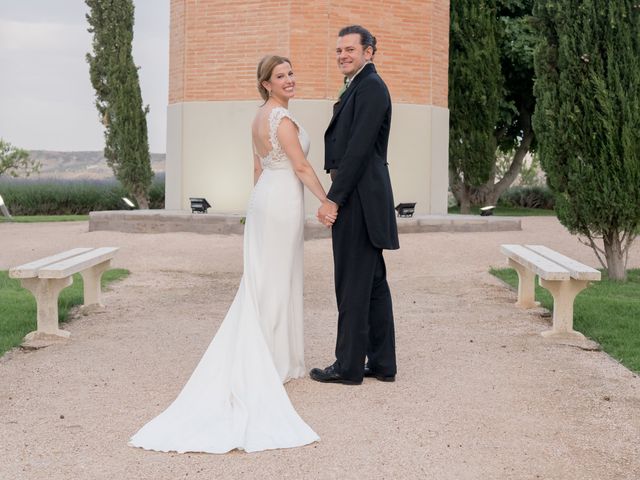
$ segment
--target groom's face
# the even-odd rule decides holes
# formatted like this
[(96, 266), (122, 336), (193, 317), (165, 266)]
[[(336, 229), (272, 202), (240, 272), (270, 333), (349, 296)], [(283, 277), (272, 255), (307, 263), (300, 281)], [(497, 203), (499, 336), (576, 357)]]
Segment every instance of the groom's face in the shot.
[(361, 42), (360, 34), (356, 33), (338, 37), (336, 51), (336, 57), (338, 66), (342, 74), (350, 78), (362, 68), (367, 61), (371, 60), (373, 52), (371, 47), (364, 48)]

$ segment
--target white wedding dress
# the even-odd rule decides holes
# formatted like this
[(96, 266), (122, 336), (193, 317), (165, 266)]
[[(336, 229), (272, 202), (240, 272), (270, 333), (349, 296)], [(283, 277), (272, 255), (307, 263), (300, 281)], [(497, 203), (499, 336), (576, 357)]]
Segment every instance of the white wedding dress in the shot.
[(304, 220), (303, 187), (278, 141), (276, 131), (283, 117), (289, 117), (299, 129), (299, 139), (306, 155), (309, 148), (309, 137), (286, 109), (279, 107), (272, 110), (269, 117), (271, 152), (261, 160), (263, 171), (252, 192), (248, 206), (244, 234), (244, 273), (234, 300), (222, 324), (192, 375), (174, 402), (162, 413), (148, 423), (130, 439), (130, 445), (156, 451), (224, 453), (234, 449), (250, 452), (272, 449), (302, 446), (319, 440), (318, 435), (298, 416), (282, 384), (290, 379), (301, 377), (305, 374), (303, 339), (303, 232)]

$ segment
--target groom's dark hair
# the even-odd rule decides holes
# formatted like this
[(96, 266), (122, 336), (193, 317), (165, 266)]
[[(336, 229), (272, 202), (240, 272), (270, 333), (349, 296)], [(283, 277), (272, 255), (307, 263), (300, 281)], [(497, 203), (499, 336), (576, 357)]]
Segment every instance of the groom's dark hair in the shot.
[(338, 36), (341, 37), (351, 34), (360, 34), (360, 42), (365, 50), (368, 46), (372, 47), (373, 53), (375, 55), (377, 49), (376, 44), (377, 42), (375, 37), (365, 28), (359, 25), (352, 25), (344, 27), (340, 30)]

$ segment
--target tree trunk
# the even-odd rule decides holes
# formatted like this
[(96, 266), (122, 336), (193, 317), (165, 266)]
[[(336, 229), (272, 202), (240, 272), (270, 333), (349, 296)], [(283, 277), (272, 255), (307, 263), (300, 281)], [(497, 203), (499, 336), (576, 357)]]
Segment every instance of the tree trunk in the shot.
[(136, 192), (133, 192), (132, 194), (138, 205), (139, 209), (141, 209), (145, 210), (149, 209), (149, 204), (147, 196), (145, 194), (141, 194)]
[(618, 230), (612, 230), (614, 231), (606, 232), (603, 236), (604, 249), (609, 279), (617, 281), (626, 281), (627, 277), (626, 270), (626, 256)]
[(454, 170), (450, 169), (449, 172), (449, 188), (457, 203), (457, 205), (461, 205), (461, 194), (460, 192), (461, 182), (457, 174)]
[(470, 214), (471, 200), (469, 187), (463, 183), (462, 183), (459, 190), (460, 198), (460, 214)]
[(487, 202), (495, 205), (500, 197), (513, 183), (521, 172), (525, 156), (529, 152), (534, 136), (530, 120), (530, 113), (521, 116), (522, 119), (524, 136), (518, 148), (515, 153), (510, 166), (503, 178), (493, 185), (487, 196)]
[(471, 201), (470, 190), (459, 177), (455, 172), (450, 171), (450, 185), (451, 191), (458, 204), (460, 207), (460, 214), (469, 214), (470, 212)]
[(494, 183), (494, 176), (485, 184), (479, 187), (474, 188), (472, 194), (472, 204), (479, 205), (496, 205), (500, 197), (513, 183), (517, 178), (521, 171), (525, 157), (530, 150), (534, 137), (534, 133), (531, 127), (531, 113), (527, 111), (522, 111), (520, 115), (523, 132), (523, 138), (515, 152), (509, 168), (505, 174), (498, 182)]
[[(461, 180), (451, 173), (449, 177), (454, 179), (451, 185), (451, 190), (459, 205), (462, 213), (469, 213), (471, 205), (481, 206), (496, 205), (500, 197), (513, 183), (521, 172), (524, 160), (531, 147), (534, 137), (534, 133), (531, 127), (531, 113), (527, 111), (520, 114), (523, 131), (523, 138), (515, 152), (511, 163), (506, 173), (498, 182), (494, 183), (494, 175), (491, 175), (490, 180), (482, 186), (465, 186)], [(495, 165), (491, 171), (495, 172)]]

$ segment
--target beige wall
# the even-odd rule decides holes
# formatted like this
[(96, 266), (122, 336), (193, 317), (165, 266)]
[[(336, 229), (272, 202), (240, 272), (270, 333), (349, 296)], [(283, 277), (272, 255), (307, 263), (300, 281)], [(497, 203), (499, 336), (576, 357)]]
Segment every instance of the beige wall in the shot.
[[(189, 209), (189, 196), (204, 196), (213, 205), (212, 212), (244, 213), (252, 185), (252, 158), (250, 125), (259, 101), (176, 102), (168, 107), (166, 198), (166, 208), (170, 210)], [(417, 202), (416, 214), (446, 214), (448, 178), (448, 112), (446, 108), (424, 105), (394, 104), (389, 151), (390, 170), (396, 204), (400, 202)], [(331, 117), (333, 102), (329, 100), (296, 100), (290, 103), (290, 110), (311, 136), (310, 160), (325, 187), (329, 188), (329, 179), (322, 169), (324, 159), (323, 140), (324, 131)], [(317, 209), (318, 201), (306, 192), (306, 211), (311, 214)]]

